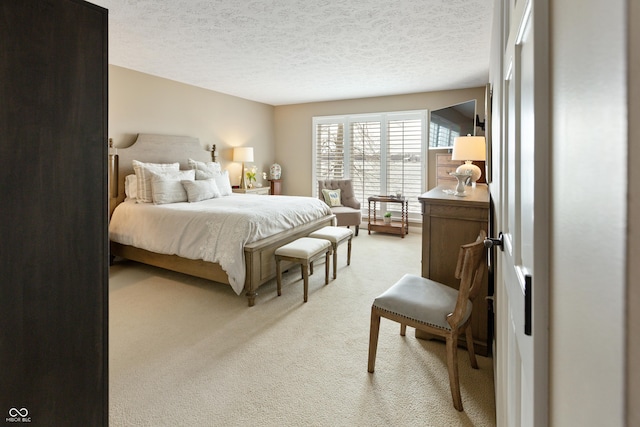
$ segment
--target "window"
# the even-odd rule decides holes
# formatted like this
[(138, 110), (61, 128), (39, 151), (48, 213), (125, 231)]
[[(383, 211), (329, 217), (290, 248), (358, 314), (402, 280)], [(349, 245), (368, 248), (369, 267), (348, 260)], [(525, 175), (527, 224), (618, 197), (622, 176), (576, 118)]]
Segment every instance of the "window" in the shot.
[[(317, 194), (317, 179), (352, 179), (356, 196), (362, 203), (363, 215), (368, 213), (367, 198), (374, 195), (401, 193), (409, 199), (409, 218), (420, 220), (421, 207), (417, 197), (424, 192), (426, 171), (426, 111), (411, 111), (405, 112), (342, 116), (320, 117), (313, 118), (314, 136), (314, 194)], [(400, 205), (390, 204), (380, 208), (399, 213)]]
[(339, 179), (344, 177), (344, 127), (342, 123), (336, 123), (329, 122), (325, 123), (320, 123), (315, 126), (316, 131), (315, 138), (316, 149), (314, 151), (316, 154), (315, 168), (317, 176), (323, 179)]

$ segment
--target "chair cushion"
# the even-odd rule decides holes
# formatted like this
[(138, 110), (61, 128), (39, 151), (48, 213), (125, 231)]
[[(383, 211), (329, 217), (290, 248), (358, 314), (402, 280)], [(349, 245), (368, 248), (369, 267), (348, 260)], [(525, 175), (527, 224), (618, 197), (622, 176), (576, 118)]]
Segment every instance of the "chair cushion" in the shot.
[(288, 257), (304, 259), (308, 259), (320, 253), (325, 252), (331, 245), (328, 240), (305, 237), (303, 237), (278, 248), (275, 252), (275, 255), (287, 256)]
[[(446, 330), (452, 330), (446, 319), (448, 314), (454, 311), (458, 294), (457, 290), (443, 284), (419, 276), (406, 274), (390, 288), (374, 300), (373, 305), (383, 310), (427, 324), (434, 327)], [(465, 313), (462, 323), (471, 315), (472, 303), (468, 300)]]
[(336, 243), (341, 241), (352, 236), (354, 232), (350, 229), (338, 227), (327, 226), (322, 228), (311, 233), (308, 237), (323, 239), (331, 241), (332, 243)]
[(332, 212), (336, 217), (337, 225), (339, 226), (360, 225), (362, 218), (362, 214), (360, 210), (353, 209), (345, 206), (339, 207), (332, 207), (330, 208)]

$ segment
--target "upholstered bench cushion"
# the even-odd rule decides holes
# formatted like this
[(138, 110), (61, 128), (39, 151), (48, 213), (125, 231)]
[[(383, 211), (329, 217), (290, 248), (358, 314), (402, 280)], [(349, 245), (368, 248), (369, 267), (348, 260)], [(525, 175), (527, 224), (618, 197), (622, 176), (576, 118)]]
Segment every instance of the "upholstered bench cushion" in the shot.
[(303, 237), (278, 248), (275, 252), (276, 255), (294, 258), (308, 259), (320, 253), (326, 252), (327, 248), (331, 246), (330, 242), (327, 240), (307, 237)]
[[(429, 279), (413, 275), (406, 274), (402, 278), (386, 291), (374, 300), (374, 306), (391, 313), (402, 313), (406, 316), (432, 326), (447, 330), (451, 329), (447, 321), (447, 317), (455, 308), (458, 292), (457, 290)], [(466, 321), (471, 314), (473, 304), (468, 300), (465, 315), (462, 322)]]
[(353, 236), (353, 231), (350, 229), (338, 227), (327, 226), (322, 228), (311, 233), (308, 237), (328, 240), (333, 243), (337, 243), (342, 241), (352, 236)]

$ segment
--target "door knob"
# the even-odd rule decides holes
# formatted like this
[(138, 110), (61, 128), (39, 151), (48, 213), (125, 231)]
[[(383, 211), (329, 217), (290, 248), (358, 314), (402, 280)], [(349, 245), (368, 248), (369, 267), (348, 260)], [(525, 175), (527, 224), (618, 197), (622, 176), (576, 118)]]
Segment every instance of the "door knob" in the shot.
[(504, 250), (503, 241), (503, 234), (501, 231), (498, 236), (498, 238), (486, 238), (484, 241), (484, 246), (489, 249), (494, 247), (495, 246), (499, 246), (502, 251)]

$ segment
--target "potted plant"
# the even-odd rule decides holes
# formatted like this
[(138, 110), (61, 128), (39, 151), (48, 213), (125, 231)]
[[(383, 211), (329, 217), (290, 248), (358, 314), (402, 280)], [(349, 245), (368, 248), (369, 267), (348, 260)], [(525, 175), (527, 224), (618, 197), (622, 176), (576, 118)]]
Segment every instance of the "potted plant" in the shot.
[(385, 224), (389, 224), (391, 223), (391, 219), (392, 213), (390, 212), (386, 212), (383, 217), (383, 220)]

